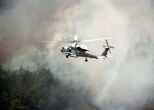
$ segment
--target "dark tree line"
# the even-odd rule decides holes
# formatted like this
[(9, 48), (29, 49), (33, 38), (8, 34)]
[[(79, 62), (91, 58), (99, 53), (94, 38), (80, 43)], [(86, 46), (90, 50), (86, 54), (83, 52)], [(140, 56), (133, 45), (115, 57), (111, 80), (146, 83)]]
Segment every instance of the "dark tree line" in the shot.
[(152, 98), (150, 99), (148, 99), (145, 104), (144, 107), (144, 109), (142, 110), (154, 110), (154, 99)]
[[(82, 102), (82, 99), (85, 99), (89, 96), (84, 95), (72, 87), (64, 85), (56, 78), (55, 79), (49, 69), (43, 68), (39, 69), (35, 71), (30, 71), (22, 68), (22, 67), (18, 70), (14, 71), (8, 70), (4, 70), (1, 65), (0, 67), (0, 109), (3, 110), (64, 110), (65, 108), (69, 108), (69, 106), (76, 106), (76, 102)], [(75, 103), (71, 105), (70, 102), (74, 102), (72, 101), (76, 101)], [(78, 101), (75, 100), (80, 100)]]
[[(74, 88), (73, 86), (64, 84), (56, 78), (55, 78), (50, 70), (43, 67), (35, 71), (30, 71), (25, 69), (21, 66), (19, 70), (14, 70), (16, 71), (10, 70), (6, 70), (1, 67), (3, 66), (0, 66), (0, 110), (97, 110), (99, 109), (90, 102), (90, 97), (86, 91), (86, 93), (82, 92), (79, 90)], [(143, 110), (154, 110), (154, 100), (152, 99), (147, 101)]]

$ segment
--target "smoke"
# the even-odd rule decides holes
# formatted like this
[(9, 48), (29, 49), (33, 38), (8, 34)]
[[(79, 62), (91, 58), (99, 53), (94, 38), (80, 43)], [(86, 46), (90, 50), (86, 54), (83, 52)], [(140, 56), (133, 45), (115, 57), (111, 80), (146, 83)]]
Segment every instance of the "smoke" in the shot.
[[(154, 23), (153, 6), (154, 2), (151, 0), (110, 0), (111, 1), (103, 0), (93, 0), (89, 1), (85, 0), (76, 1), (70, 0), (32, 0), (25, 0), (21, 1), (15, 0), (13, 2), (7, 1), (7, 4), (3, 6), (0, 16), (0, 63), (6, 66), (5, 67), (14, 69), (18, 68), (21, 64), (28, 68), (32, 69), (37, 68), (41, 64), (49, 66), (56, 76), (60, 78), (61, 80), (70, 82), (75, 81), (74, 83), (81, 86), (81, 79), (85, 83), (84, 87), (89, 88), (92, 93), (93, 103), (101, 109), (113, 110), (129, 110), (131, 109), (136, 110), (141, 109), (144, 104), (149, 98), (154, 96), (154, 77), (153, 73), (154, 55), (153, 49), (154, 45), (154, 34), (153, 27)], [(112, 39), (108, 42), (116, 48), (112, 50), (112, 57), (106, 60), (101, 61), (95, 60), (89, 60), (88, 64), (81, 59), (64, 59), (64, 56), (60, 54), (60, 45), (58, 41), (63, 39), (70, 39), (76, 32), (80, 39), (86, 39), (106, 37), (112, 37)], [(103, 48), (102, 49), (103, 41), (98, 41), (100, 42), (88, 43), (87, 45), (89, 49), (97, 53), (101, 53)], [(38, 42), (41, 40), (50, 40), (53, 42), (48, 45)], [(82, 72), (82, 75), (77, 75), (78, 71)], [(72, 76), (71, 73), (75, 73)]]
[[(56, 1), (52, 0), (51, 1), (45, 0), (46, 1), (36, 0), (32, 1), (28, 0), (20, 1), (14, 0), (14, 7), (12, 8), (7, 9), (0, 14), (0, 19), (1, 17), (0, 23), (1, 27), (0, 28), (1, 38), (0, 36), (1, 47), (0, 45), (1, 54), (0, 58), (1, 58), (0, 62), (3, 63), (7, 61), (17, 54), (23, 53), (27, 51), (27, 49), (31, 48), (32, 47), (39, 49), (41, 48), (43, 44), (41, 45), (39, 41), (40, 40), (52, 40), (53, 37), (56, 36), (56, 33), (66, 35), (67, 30), (69, 27), (67, 21), (68, 23), (69, 13), (69, 8), (74, 6), (78, 2), (73, 2), (68, 0), (60, 1), (61, 0)], [(13, 2), (11, 1), (5, 1), (8, 2)], [(7, 5), (11, 5), (12, 7), (11, 3)]]
[[(98, 1), (100, 0), (94, 2), (97, 7), (95, 8), (95, 12), (93, 15), (93, 20), (85, 27), (87, 31), (85, 36), (91, 37), (91, 35), (95, 35), (98, 33), (108, 33), (112, 38), (112, 44), (116, 47), (113, 51), (114, 56), (107, 61), (102, 62), (101, 64), (97, 62), (93, 61), (88, 64), (86, 70), (90, 77), (93, 89), (96, 95), (95, 103), (103, 109), (141, 109), (145, 102), (148, 98), (153, 96), (154, 87), (153, 78), (153, 52), (153, 33), (152, 26), (154, 23), (152, 20), (153, 17), (152, 12), (153, 14), (151, 3), (152, 5), (152, 1), (104, 1)], [(93, 47), (93, 51), (99, 48)]]

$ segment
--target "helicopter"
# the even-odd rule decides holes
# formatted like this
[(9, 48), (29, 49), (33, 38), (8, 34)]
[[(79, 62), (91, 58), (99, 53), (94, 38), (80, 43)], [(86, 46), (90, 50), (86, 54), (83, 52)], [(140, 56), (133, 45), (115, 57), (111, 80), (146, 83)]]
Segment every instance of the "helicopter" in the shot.
[[(69, 41), (69, 44), (66, 44), (66, 45), (62, 47), (61, 51), (66, 57), (67, 58), (72, 57), (76, 58), (81, 57), (85, 57), (85, 62), (89, 61), (88, 60), (88, 58), (89, 58), (93, 59), (91, 58), (98, 59), (103, 59), (101, 58), (106, 59), (109, 51), (110, 55), (111, 53), (111, 48), (115, 48), (114, 47), (109, 45), (107, 38), (94, 39), (81, 41), (77, 39), (79, 37), (76, 35), (75, 34), (74, 39), (75, 40)], [(95, 41), (101, 40), (104, 39), (106, 43), (106, 46), (102, 46), (105, 48), (101, 55), (99, 55), (90, 51), (87, 47), (86, 45), (82, 45), (78, 44), (81, 43)]]

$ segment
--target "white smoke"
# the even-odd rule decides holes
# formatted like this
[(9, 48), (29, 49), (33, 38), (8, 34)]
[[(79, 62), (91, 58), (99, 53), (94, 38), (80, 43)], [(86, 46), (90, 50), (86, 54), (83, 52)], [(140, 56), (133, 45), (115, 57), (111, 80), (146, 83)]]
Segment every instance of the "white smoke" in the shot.
[[(154, 32), (152, 28), (154, 24), (153, 17), (154, 19), (153, 10), (153, 0), (124, 0), (126, 1), (118, 0), (89, 0), (91, 1), (83, 0), (77, 2), (70, 0), (59, 1), (51, 0), (53, 1), (44, 0), (46, 1), (36, 0), (33, 1), (27, 0), (19, 1), (16, 6), (5, 14), (0, 16), (1, 17), (0, 24), (4, 27), (0, 27), (0, 38), (3, 43), (0, 45), (10, 52), (6, 52), (2, 48), (3, 56), (11, 53), (11, 56), (7, 57), (7, 62), (5, 62), (6, 67), (16, 68), (23, 64), (29, 67), (36, 67), (34, 66), (41, 63), (48, 64), (52, 71), (56, 72), (58, 77), (62, 80), (68, 81), (73, 80), (77, 80), (76, 84), (82, 85), (78, 80), (82, 77), (86, 84), (89, 83), (87, 87), (91, 90), (93, 98), (93, 103), (97, 105), (101, 109), (112, 110), (121, 110), (140, 109), (148, 99), (154, 95), (154, 76), (153, 74), (154, 54), (153, 50), (154, 46), (154, 37), (153, 39)], [(79, 35), (79, 39), (86, 39), (106, 37), (113, 37), (109, 41), (110, 45), (112, 45), (116, 48), (112, 50), (112, 57), (104, 61), (89, 59), (89, 63), (85, 63), (83, 59), (65, 59), (63, 55), (60, 54), (60, 44), (57, 42), (62, 39), (71, 39), (75, 33)], [(98, 42), (90, 43), (86, 44), (90, 50), (100, 54), (103, 50), (103, 40)], [(44, 49), (38, 40), (50, 40), (52, 41), (51, 45), (45, 46), (50, 49)], [(77, 74), (74, 76), (70, 74), (76, 71), (82, 71), (83, 74), (77, 78)], [(9, 45), (5, 46), (6, 41)], [(62, 71), (68, 74), (62, 74)], [(88, 78), (88, 83), (86, 78)]]
[[(93, 60), (86, 64), (80, 60), (73, 60), (75, 64), (79, 64), (77, 65), (86, 71), (85, 72), (89, 77), (91, 88), (94, 93), (94, 101), (100, 108), (105, 109), (115, 109), (115, 105), (118, 106), (116, 109), (141, 109), (147, 100), (153, 95), (154, 87), (154, 77), (152, 72), (153, 68), (153, 49), (154, 45), (153, 40), (153, 33), (152, 26), (154, 23), (152, 20), (153, 14), (152, 8), (150, 5), (151, 1), (124, 1), (126, 2), (121, 1), (117, 1), (97, 0), (98, 1), (85, 2), (83, 1), (81, 7), (82, 13), (88, 14), (90, 15), (84, 16), (83, 20), (80, 21), (76, 29), (80, 36), (84, 36), (83, 39), (89, 38), (96, 38), (100, 34), (105, 33), (107, 36), (112, 37), (111, 41), (115, 48), (113, 51), (113, 57), (105, 61), (95, 61)], [(100, 41), (98, 45), (98, 43), (87, 44), (90, 48), (92, 50), (99, 53), (102, 49)], [(107, 102), (107, 108), (104, 107)], [(85, 6), (84, 9), (82, 6)]]

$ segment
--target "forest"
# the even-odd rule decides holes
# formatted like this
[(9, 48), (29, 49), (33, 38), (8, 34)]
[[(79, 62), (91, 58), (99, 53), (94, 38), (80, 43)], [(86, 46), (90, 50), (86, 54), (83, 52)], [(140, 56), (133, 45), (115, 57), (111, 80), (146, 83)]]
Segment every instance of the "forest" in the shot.
[(16, 70), (5, 70), (1, 65), (0, 67), (0, 109), (3, 110), (60, 110), (71, 109), (75, 110), (79, 108), (81, 109), (82, 108), (91, 109), (95, 110), (97, 108), (93, 105), (92, 105), (88, 98), (89, 98), (88, 94), (86, 94), (70, 85), (64, 84), (59, 80), (53, 76), (49, 69), (43, 68), (43, 67), (39, 69), (34, 71), (30, 71), (25, 69), (21, 66), (20, 69)]
[[(43, 67), (37, 70), (33, 71), (28, 70), (23, 68), (22, 66), (17, 70), (5, 70), (1, 65), (0, 68), (0, 106), (1, 110), (99, 110), (99, 108), (98, 108), (90, 102), (90, 95), (79, 90), (70, 85), (63, 84), (58, 78), (54, 77), (52, 73), (49, 69), (43, 68)], [(153, 105), (154, 101), (154, 100), (149, 100), (145, 105), (144, 110), (154, 110), (154, 108), (150, 105)]]

